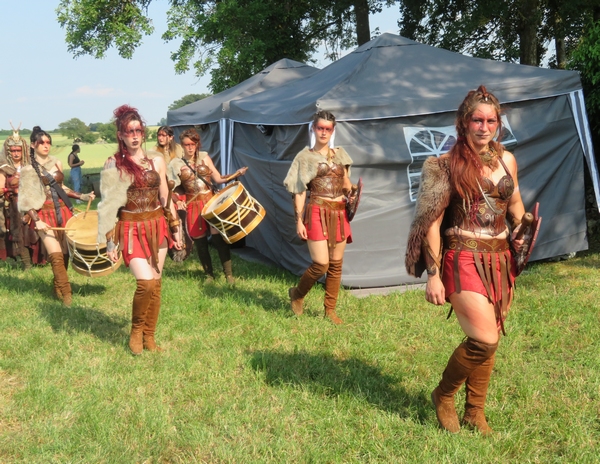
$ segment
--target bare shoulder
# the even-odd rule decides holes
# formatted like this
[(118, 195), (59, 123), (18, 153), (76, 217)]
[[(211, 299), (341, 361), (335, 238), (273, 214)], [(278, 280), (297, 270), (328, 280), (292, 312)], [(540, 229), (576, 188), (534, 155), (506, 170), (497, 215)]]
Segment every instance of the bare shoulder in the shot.
[(517, 166), (517, 162), (515, 156), (510, 152), (505, 150), (502, 155), (502, 159), (509, 169), (514, 170)]

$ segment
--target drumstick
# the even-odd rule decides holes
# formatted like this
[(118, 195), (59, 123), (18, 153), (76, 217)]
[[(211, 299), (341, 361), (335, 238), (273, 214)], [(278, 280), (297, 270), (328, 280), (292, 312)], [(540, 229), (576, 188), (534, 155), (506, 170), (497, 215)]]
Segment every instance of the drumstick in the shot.
[(83, 218), (84, 220), (91, 206), (92, 199), (91, 196), (88, 200), (86, 211), (84, 213)]
[(48, 227), (47, 230), (67, 231), (76, 230), (75, 228), (57, 227)]
[(520, 240), (523, 236), (528, 227), (532, 224), (534, 217), (532, 213), (528, 212), (526, 212), (523, 216), (521, 224), (521, 226), (515, 237), (515, 240)]

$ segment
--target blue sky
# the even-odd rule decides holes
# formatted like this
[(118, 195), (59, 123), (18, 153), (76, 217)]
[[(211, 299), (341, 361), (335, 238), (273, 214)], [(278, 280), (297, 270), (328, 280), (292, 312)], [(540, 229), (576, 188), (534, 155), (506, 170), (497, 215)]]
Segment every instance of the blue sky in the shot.
[[(186, 94), (195, 93), (208, 93), (209, 75), (198, 78), (191, 72), (181, 75), (175, 73), (170, 54), (177, 49), (177, 42), (164, 43), (160, 37), (166, 28), (166, 12), (168, 5), (167, 0), (154, 0), (150, 6), (150, 17), (154, 20), (155, 31), (153, 35), (145, 38), (131, 60), (121, 59), (115, 50), (110, 50), (104, 60), (97, 60), (87, 56), (74, 59), (68, 51), (64, 39), (65, 32), (57, 23), (55, 10), (60, 0), (22, 0), (11, 2), (3, 8), (0, 32), (0, 39), (5, 53), (0, 80), (0, 128), (9, 129), (11, 119), (15, 128), (20, 122), (25, 129), (38, 125), (47, 130), (53, 130), (62, 122), (76, 117), (87, 123), (110, 121), (114, 108), (125, 103), (137, 107), (148, 124), (156, 124), (165, 116), (169, 105)], [(379, 27), (380, 32), (398, 33), (396, 22), (399, 14), (396, 6), (371, 17), (371, 28)], [(323, 67), (328, 64), (319, 52), (316, 66)]]

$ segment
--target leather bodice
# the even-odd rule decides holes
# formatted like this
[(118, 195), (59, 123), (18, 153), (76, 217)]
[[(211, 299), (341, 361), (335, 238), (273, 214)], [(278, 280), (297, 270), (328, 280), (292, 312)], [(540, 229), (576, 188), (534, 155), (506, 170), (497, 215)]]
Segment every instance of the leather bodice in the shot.
[(333, 163), (331, 166), (325, 162), (323, 162), (318, 165), (316, 177), (309, 183), (309, 188), (312, 195), (331, 198), (337, 198), (343, 195), (343, 188), (345, 169), (343, 165)]
[[(64, 173), (61, 171), (57, 169), (56, 171), (50, 172), (56, 183), (62, 186), (64, 179)], [(45, 187), (45, 191), (47, 200), (52, 200), (52, 196), (50, 187), (51, 186), (47, 185)], [(44, 183), (48, 181), (44, 177), (43, 181)]]
[(142, 186), (137, 186), (133, 183), (127, 190), (127, 202), (124, 209), (130, 212), (137, 212), (152, 211), (160, 207), (159, 192), (161, 181), (159, 173), (153, 169), (145, 170), (143, 174)]
[(210, 186), (212, 173), (209, 167), (203, 164), (200, 164), (195, 167), (196, 175), (190, 168), (182, 168), (179, 175), (184, 192), (188, 195), (209, 191), (209, 187), (207, 185), (200, 177), (204, 178)]
[(506, 219), (507, 207), (515, 188), (513, 179), (509, 174), (505, 174), (496, 185), (489, 178), (483, 178), (481, 182), (481, 186), (484, 196), (476, 201), (471, 202), (470, 208), (466, 201), (456, 195), (453, 196), (449, 207), (450, 218), (449, 225), (463, 230), (470, 231), (477, 234), (485, 234), (491, 236), (495, 236), (507, 230)]

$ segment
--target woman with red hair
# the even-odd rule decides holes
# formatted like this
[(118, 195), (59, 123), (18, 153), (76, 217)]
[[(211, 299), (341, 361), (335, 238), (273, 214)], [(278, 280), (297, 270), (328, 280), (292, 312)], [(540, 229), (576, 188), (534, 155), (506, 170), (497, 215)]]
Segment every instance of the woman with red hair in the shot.
[(107, 256), (113, 261), (118, 261), (118, 250), (122, 252), (124, 261), (136, 278), (137, 284), (132, 306), (132, 325), (129, 343), (129, 348), (134, 355), (140, 355), (144, 349), (150, 351), (161, 351), (155, 341), (155, 331), (160, 309), (162, 281), (162, 272), (168, 247), (181, 248), (181, 235), (174, 204), (168, 204), (170, 194), (167, 182), (165, 161), (157, 152), (145, 152), (142, 146), (145, 140), (145, 125), (137, 110), (124, 104), (114, 111), (118, 142), (118, 151), (106, 161), (101, 176), (101, 188), (102, 200), (98, 208), (98, 243), (107, 243)]
[[(426, 300), (438, 306), (450, 302), (466, 338), (454, 351), (432, 396), (440, 426), (454, 434), (461, 429), (454, 403), (454, 395), (464, 382), (466, 386), (466, 403), (462, 424), (488, 434), (492, 432), (484, 415), (485, 400), (501, 331), (512, 299), (516, 269), (510, 245), (512, 233), (517, 231), (525, 211), (519, 189), (516, 158), (496, 140), (502, 132), (501, 109), (497, 98), (482, 85), (476, 90), (470, 91), (458, 109), (456, 120), (457, 141), (447, 154), (438, 157), (430, 157), (424, 162), (415, 216), (410, 230), (406, 255), (406, 267), (409, 274), (418, 277), (427, 271)], [(518, 251), (523, 245), (523, 240), (512, 240), (512, 248)]]

